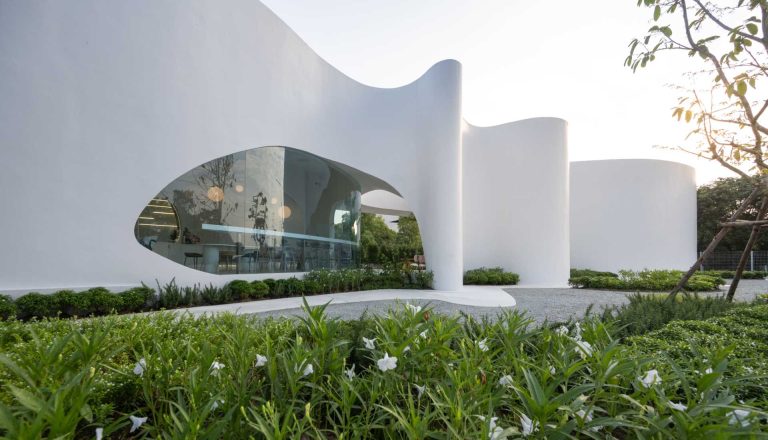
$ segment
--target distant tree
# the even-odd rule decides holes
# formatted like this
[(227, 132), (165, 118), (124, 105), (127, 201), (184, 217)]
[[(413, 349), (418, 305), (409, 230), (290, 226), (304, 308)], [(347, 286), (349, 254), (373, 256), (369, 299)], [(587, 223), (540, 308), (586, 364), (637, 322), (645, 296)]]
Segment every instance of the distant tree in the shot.
[[(704, 259), (710, 255), (727, 234), (738, 227), (745, 227), (751, 230), (727, 297), (732, 299), (752, 247), (758, 240), (762, 227), (768, 224), (768, 165), (765, 161), (768, 133), (768, 98), (765, 87), (768, 83), (768, 0), (634, 0), (639, 7), (649, 8), (654, 23), (644, 36), (631, 41), (625, 64), (635, 71), (656, 60), (657, 55), (666, 52), (687, 54), (691, 61), (690, 84), (680, 88), (682, 94), (672, 114), (677, 119), (694, 125), (689, 136), (698, 141), (695, 147), (678, 147), (682, 150), (713, 161), (748, 180), (753, 173), (763, 177), (754, 180), (755, 184), (752, 191), (728, 219), (720, 224), (721, 228), (668, 297), (672, 301)], [(754, 209), (756, 214), (749, 223), (739, 219), (749, 209)]]
[[(697, 246), (700, 251), (705, 249), (721, 228), (720, 224), (731, 217), (749, 196), (755, 185), (754, 178), (721, 178), (711, 183), (700, 186), (697, 191), (697, 219), (698, 233)], [(718, 245), (717, 250), (737, 251), (743, 250), (749, 240), (750, 232), (749, 228), (735, 228)], [(758, 210), (752, 204), (738, 219), (749, 220), (754, 219)], [(762, 235), (756, 242), (753, 249), (758, 250), (768, 250), (768, 236)]]
[(411, 214), (412, 215), (400, 217), (398, 223), (398, 229), (396, 241), (397, 245), (403, 248), (413, 249), (415, 252), (419, 252), (422, 248), (422, 243), (418, 226), (415, 216)]

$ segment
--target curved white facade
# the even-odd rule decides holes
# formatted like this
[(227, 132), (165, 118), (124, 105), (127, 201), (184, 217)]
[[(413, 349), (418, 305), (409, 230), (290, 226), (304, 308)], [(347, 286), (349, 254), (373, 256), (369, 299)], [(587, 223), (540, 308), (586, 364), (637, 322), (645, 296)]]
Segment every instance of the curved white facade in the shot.
[(695, 173), (692, 167), (678, 163), (658, 160), (632, 160), (575, 161), (571, 165), (571, 267), (613, 271), (624, 269), (687, 269), (696, 260), (696, 196)]
[[(393, 90), (368, 87), (350, 79), (321, 59), (289, 28), (260, 2), (248, 0), (169, 2), (84, 0), (73, 2), (30, 0), (2, 3), (0, 19), (0, 189), (2, 245), (0, 252), (0, 291), (23, 291), (97, 286), (118, 287), (176, 279), (182, 286), (198, 282), (221, 284), (239, 276), (212, 275), (180, 265), (144, 249), (132, 234), (135, 220), (150, 198), (175, 178), (198, 165), (230, 153), (263, 146), (288, 146), (340, 163), (367, 178), (363, 192), (385, 190), (398, 193), (405, 203), (390, 208), (400, 211), (406, 205), (419, 221), (428, 266), (434, 273), (435, 289), (458, 290), (464, 267), (500, 265), (520, 273), (523, 283), (558, 285), (566, 283), (568, 263), (568, 177), (565, 122), (549, 117), (489, 128), (470, 127), (462, 136), (460, 63), (450, 60), (438, 63), (413, 83)], [(635, 182), (640, 193), (646, 182)]]
[(465, 130), (463, 150), (464, 260), (465, 269), (500, 266), (507, 270), (522, 274), (522, 283), (526, 285), (566, 285), (569, 273), (569, 236), (567, 123), (561, 119), (549, 118), (537, 118), (491, 127), (477, 127), (469, 125)]

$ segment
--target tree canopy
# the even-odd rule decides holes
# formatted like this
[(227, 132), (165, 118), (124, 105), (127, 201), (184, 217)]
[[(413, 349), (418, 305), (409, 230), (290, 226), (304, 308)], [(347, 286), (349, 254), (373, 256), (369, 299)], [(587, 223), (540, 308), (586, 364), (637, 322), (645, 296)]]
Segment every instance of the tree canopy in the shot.
[(412, 258), (415, 254), (422, 254), (423, 250), (418, 225), (416, 219), (413, 215), (400, 217), (398, 223), (398, 232), (394, 231), (387, 226), (383, 218), (375, 214), (363, 213), (361, 219), (361, 237), (362, 259), (363, 263), (376, 264), (383, 264), (401, 261), (408, 258)]
[[(709, 184), (703, 185), (697, 190), (697, 223), (698, 227), (697, 244), (699, 250), (705, 249), (715, 235), (721, 228), (720, 223), (730, 218), (747, 198), (755, 187), (754, 179), (740, 178), (721, 178)], [(718, 246), (717, 250), (739, 251), (744, 249), (751, 231), (747, 228), (734, 228), (728, 235), (724, 237)], [(768, 250), (768, 236), (763, 235), (755, 244), (754, 250)], [(752, 206), (738, 218), (746, 220), (754, 220), (757, 210)]]

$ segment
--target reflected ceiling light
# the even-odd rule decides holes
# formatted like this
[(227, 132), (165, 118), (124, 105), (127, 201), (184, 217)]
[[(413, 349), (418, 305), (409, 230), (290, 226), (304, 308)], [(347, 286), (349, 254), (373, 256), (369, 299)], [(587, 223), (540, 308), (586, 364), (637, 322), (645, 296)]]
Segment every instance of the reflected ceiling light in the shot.
[(139, 223), (138, 225), (140, 226), (159, 227), (175, 228), (178, 226), (174, 225), (158, 224)]
[(292, 210), (287, 206), (281, 206), (278, 210), (278, 214), (281, 218), (286, 219), (290, 217), (292, 213)]
[(207, 197), (211, 200), (215, 202), (221, 202), (224, 198), (224, 192), (220, 187), (216, 186), (213, 186), (208, 189), (207, 193)]
[(163, 208), (167, 209), (170, 207), (167, 205), (163, 205), (149, 204), (146, 206), (150, 207)]
[(271, 200), (271, 204), (276, 205), (278, 201), (276, 197), (272, 197)]
[(244, 191), (244, 186), (240, 184), (239, 184), (235, 186), (235, 191), (239, 193), (240, 193)]
[(153, 214), (166, 215), (175, 215), (175, 213), (173, 212), (154, 211), (153, 211)]
[(153, 217), (145, 216), (140, 216), (139, 219), (151, 220), (155, 220), (154, 219)]

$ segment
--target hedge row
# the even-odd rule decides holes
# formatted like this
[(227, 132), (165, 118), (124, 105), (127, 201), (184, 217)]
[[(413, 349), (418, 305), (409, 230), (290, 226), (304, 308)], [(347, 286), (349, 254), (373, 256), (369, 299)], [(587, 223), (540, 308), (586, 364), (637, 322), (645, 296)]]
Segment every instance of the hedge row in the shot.
[[(700, 274), (719, 277), (726, 279), (733, 279), (735, 275), (735, 271), (727, 270), (708, 270), (697, 272)], [(768, 274), (764, 271), (743, 271), (741, 279), (764, 279)]]
[(490, 268), (486, 268), (475, 269), (466, 271), (463, 278), (463, 284), (468, 285), (516, 285), (519, 281), (520, 278), (518, 274), (510, 272), (506, 272), (500, 267)]
[[(604, 289), (628, 291), (666, 291), (675, 287), (682, 277), (683, 271), (665, 270), (646, 270), (637, 272), (623, 270), (617, 276), (607, 275), (579, 276), (569, 278), (569, 284), (574, 288)], [(695, 274), (690, 278), (684, 288), (689, 291), (715, 291), (725, 282), (721, 277), (702, 274)]]
[(106, 315), (113, 312), (126, 313), (194, 306), (224, 304), (241, 301), (351, 291), (382, 289), (426, 289), (431, 287), (432, 273), (428, 271), (413, 272), (397, 269), (374, 270), (370, 269), (347, 269), (338, 271), (320, 270), (307, 273), (303, 279), (294, 278), (257, 281), (234, 280), (222, 287), (211, 285), (178, 286), (174, 280), (164, 285), (158, 284), (156, 290), (145, 285), (115, 294), (102, 286), (79, 292), (63, 290), (50, 294), (32, 292), (15, 299), (5, 295), (0, 295), (0, 319), (16, 318), (22, 320), (59, 316), (63, 318)]

